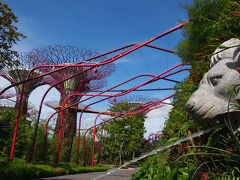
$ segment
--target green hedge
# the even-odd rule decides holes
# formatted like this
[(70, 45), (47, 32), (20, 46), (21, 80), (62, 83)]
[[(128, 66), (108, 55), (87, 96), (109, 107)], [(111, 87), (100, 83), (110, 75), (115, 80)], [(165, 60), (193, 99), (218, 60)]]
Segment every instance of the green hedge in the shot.
[(101, 171), (106, 171), (110, 169), (109, 167), (80, 167), (73, 164), (57, 164), (59, 165), (50, 164), (44, 165), (46, 164), (35, 164), (27, 163), (23, 160), (19, 159), (16, 159), (11, 163), (10, 164), (6, 158), (0, 158), (0, 179), (3, 180), (12, 180), (12, 179), (16, 180), (20, 180), (38, 178), (46, 177), (63, 175), (70, 174), (83, 173)]

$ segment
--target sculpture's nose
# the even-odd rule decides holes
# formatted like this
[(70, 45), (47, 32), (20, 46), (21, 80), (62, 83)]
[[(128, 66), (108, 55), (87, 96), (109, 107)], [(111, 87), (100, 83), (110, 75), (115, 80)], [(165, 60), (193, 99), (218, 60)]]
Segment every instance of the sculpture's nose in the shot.
[(189, 99), (185, 106), (185, 109), (190, 112), (193, 110), (194, 106), (194, 102), (192, 100), (191, 102), (191, 98), (190, 101)]

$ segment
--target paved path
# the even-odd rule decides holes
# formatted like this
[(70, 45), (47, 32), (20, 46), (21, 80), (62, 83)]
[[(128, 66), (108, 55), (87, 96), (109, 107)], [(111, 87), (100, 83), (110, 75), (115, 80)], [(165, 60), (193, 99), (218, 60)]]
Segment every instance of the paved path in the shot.
[[(60, 176), (53, 177), (47, 178), (42, 178), (38, 180), (91, 180), (99, 175), (106, 173), (107, 172), (93, 172), (91, 173), (86, 173), (70, 175)], [(100, 180), (130, 180), (133, 174), (134, 174), (139, 171), (140, 168), (129, 168), (127, 169), (122, 169), (118, 170), (107, 176), (105, 176)]]

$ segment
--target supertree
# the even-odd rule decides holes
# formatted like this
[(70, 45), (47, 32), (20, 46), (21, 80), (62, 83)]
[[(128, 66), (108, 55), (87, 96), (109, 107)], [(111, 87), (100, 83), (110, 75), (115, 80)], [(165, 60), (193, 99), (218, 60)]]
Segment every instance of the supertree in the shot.
[[(0, 76), (4, 78), (10, 82), (12, 84), (14, 84), (23, 81), (26, 76), (30, 70), (31, 69), (36, 66), (39, 65), (46, 63), (47, 62), (41, 61), (33, 61), (31, 58), (30, 54), (26, 53), (20, 53), (19, 56), (14, 59), (20, 63), (18, 63), (11, 67), (5, 67), (0, 70)], [(40, 86), (45, 84), (44, 80), (43, 78), (39, 78), (39, 79), (28, 82), (25, 85), (22, 101), (22, 105), (21, 112), (24, 116), (25, 115), (27, 114), (28, 106), (28, 100), (30, 95), (33, 90)], [(20, 84), (19, 86), (15, 86), (16, 94), (16, 99), (15, 108), (19, 107), (20, 95), (22, 91), (22, 87)], [(33, 77), (40, 74), (40, 72), (36, 72), (31, 76)]]
[[(104, 78), (110, 75), (116, 68), (112, 65), (104, 65), (106, 66), (96, 67), (91, 71), (87, 71), (58, 85), (55, 87), (60, 93), (60, 100), (59, 105), (61, 106), (66, 98), (70, 95), (74, 93), (80, 92), (85, 93), (94, 90), (100, 89), (106, 85), (106, 81)], [(34, 49), (30, 52), (31, 56), (34, 61), (43, 60), (49, 62), (49, 64), (59, 64), (57, 65), (66, 64), (74, 64), (78, 62), (98, 55), (99, 54), (88, 49), (70, 46), (56, 45), (52, 46), (48, 45), (41, 48)], [(63, 137), (66, 138), (67, 146), (71, 149), (73, 138), (76, 132), (76, 123), (77, 113), (76, 109), (72, 108), (63, 112), (65, 117), (64, 124), (64, 128)], [(59, 71), (50, 75), (47, 83), (52, 84), (60, 81), (81, 71), (86, 67), (69, 67), (69, 68)], [(82, 96), (73, 97), (67, 101), (67, 104), (72, 104), (80, 100)], [(54, 136), (59, 132), (58, 128), (60, 124), (60, 115), (59, 115), (56, 122)], [(104, 61), (105, 57), (95, 59), (92, 63), (96, 62), (96, 63)], [(69, 161), (70, 157), (66, 160)], [(87, 61), (83, 63), (88, 63)]]

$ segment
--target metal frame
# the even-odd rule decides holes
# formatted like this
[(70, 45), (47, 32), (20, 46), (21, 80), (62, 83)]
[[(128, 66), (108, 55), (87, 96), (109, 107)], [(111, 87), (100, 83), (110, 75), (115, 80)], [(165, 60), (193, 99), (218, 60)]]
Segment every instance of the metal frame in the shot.
[[(102, 62), (98, 63), (90, 63), (90, 60), (95, 59), (104, 55), (129, 47), (134, 45), (130, 45), (108, 52), (103, 54), (86, 60), (84, 60), (78, 63), (70, 65), (46, 65), (38, 66), (30, 70), (26, 76), (25, 80), (24, 81), (13, 84), (7, 87), (0, 92), (0, 96), (2, 94), (8, 89), (15, 86), (22, 84), (22, 90), (20, 98), (19, 106), (18, 107), (17, 118), (16, 120), (14, 133), (12, 145), (10, 157), (10, 162), (12, 162), (13, 158), (15, 144), (17, 133), (19, 120), (21, 112), (23, 94), (24, 92), (24, 87), (25, 83), (29, 82), (29, 81), (37, 79), (44, 76), (49, 75), (55, 72), (60, 71), (69, 67), (86, 67), (86, 69), (82, 71), (60, 81), (54, 84), (50, 87), (48, 89), (45, 93), (41, 101), (39, 112), (36, 124), (32, 147), (29, 156), (29, 162), (31, 162), (33, 156), (34, 146), (37, 134), (38, 125), (42, 108), (42, 105), (45, 98), (48, 92), (55, 86), (65, 81), (81, 74), (85, 72), (110, 63), (115, 61), (120, 58), (142, 47), (147, 45), (149, 47), (155, 48), (160, 50), (164, 50), (164, 49), (156, 47), (150, 45), (148, 44), (182, 27), (184, 23), (180, 23), (180, 24), (173, 28), (143, 43), (137, 44), (133, 44), (136, 46), (124, 52), (110, 58)], [(31, 74), (36, 70), (40, 68), (44, 68), (45, 67), (60, 67), (60, 68), (43, 74), (35, 77), (34, 78), (30, 78)], [(89, 62), (89, 64), (81, 64), (81, 63)], [(167, 51), (170, 52), (169, 50)]]
[[(85, 101), (91, 98), (99, 96), (106, 97), (106, 98), (90, 104), (84, 107), (84, 108), (81, 113), (79, 120), (79, 130), (80, 128), (82, 115), (85, 109), (89, 107), (91, 105), (101, 102), (110, 98), (115, 98), (129, 93), (136, 89), (152, 82), (155, 82), (155, 80), (163, 79), (168, 76), (187, 70), (191, 70), (189, 69), (182, 69), (178, 71), (171, 73), (162, 77), (161, 76), (178, 67), (184, 65), (188, 65), (190, 64), (183, 63), (175, 66), (156, 76), (150, 75), (140, 75), (130, 79), (113, 87), (101, 92), (102, 93), (94, 94), (87, 94), (79, 93), (73, 94), (67, 97), (64, 102), (61, 110), (59, 110), (52, 114), (52, 115), (48, 120), (46, 124), (45, 133), (45, 140), (44, 159), (45, 162), (46, 158), (46, 148), (47, 130), (47, 126), (49, 122), (50, 119), (57, 113), (70, 108), (73, 106)], [(143, 76), (148, 76), (152, 77), (152, 78), (144, 83), (141, 84), (122, 93), (119, 93), (114, 95), (110, 95), (102, 94), (117, 87), (119, 87), (119, 86), (135, 79)], [(91, 96), (91, 97), (74, 103), (66, 108), (65, 109), (65, 104), (69, 98), (73, 97), (71, 96)], [(61, 120), (59, 133), (58, 148), (56, 162), (57, 164), (59, 161), (59, 156), (62, 133), (63, 119), (63, 111), (61, 115)], [(103, 112), (100, 114), (105, 113), (103, 114), (108, 114), (108, 112)], [(79, 133), (80, 135), (80, 130)]]
[(150, 139), (151, 141), (150, 137), (153, 136), (162, 136), (162, 134), (154, 133), (156, 134), (152, 133), (154, 134), (150, 134), (148, 138), (148, 144), (149, 146), (148, 151), (150, 154), (151, 149), (150, 151)]

